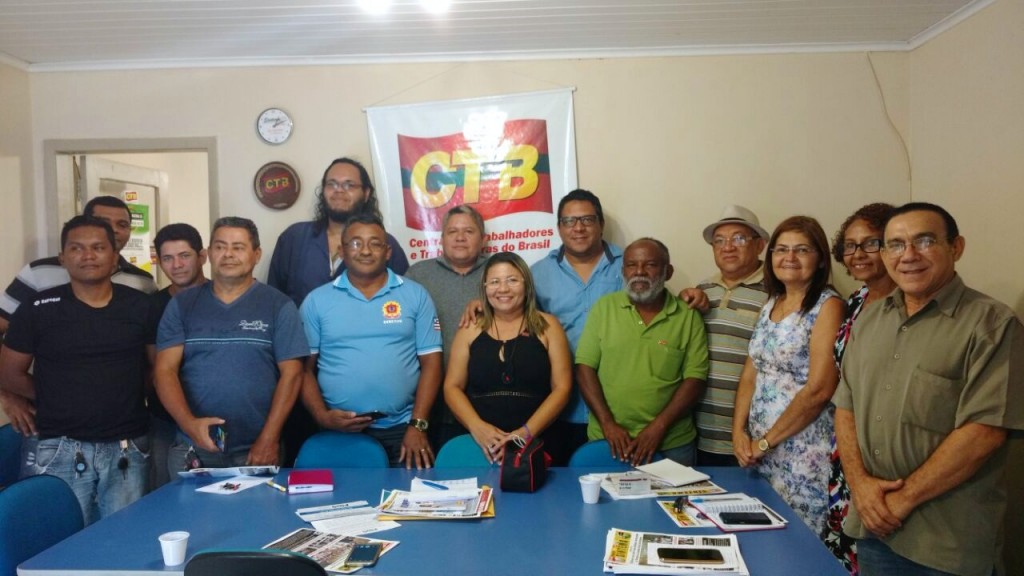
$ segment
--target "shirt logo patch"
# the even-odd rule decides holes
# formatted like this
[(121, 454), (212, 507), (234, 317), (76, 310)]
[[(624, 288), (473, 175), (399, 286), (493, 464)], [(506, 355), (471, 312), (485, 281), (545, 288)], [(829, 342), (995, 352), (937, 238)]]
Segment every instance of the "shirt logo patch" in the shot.
[(238, 325), (241, 330), (245, 330), (265, 332), (269, 329), (269, 324), (264, 322), (261, 320), (253, 320), (251, 321), (241, 320)]
[(396, 320), (401, 319), (401, 305), (396, 301), (388, 301), (383, 304), (382, 309), (383, 318), (386, 320)]
[(439, 320), (439, 318), (435, 316), (433, 320), (432, 326), (434, 331), (441, 331), (441, 326)]
[(47, 298), (39, 300), (34, 301), (33, 304), (34, 306), (38, 306), (42, 304), (46, 304), (51, 303), (60, 302), (60, 297), (50, 297), (52, 298)]

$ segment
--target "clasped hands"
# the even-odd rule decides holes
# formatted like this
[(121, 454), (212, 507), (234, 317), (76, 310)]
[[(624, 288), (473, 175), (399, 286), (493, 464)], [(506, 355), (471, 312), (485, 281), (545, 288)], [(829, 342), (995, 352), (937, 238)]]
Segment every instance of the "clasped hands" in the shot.
[(609, 422), (601, 427), (611, 452), (612, 457), (635, 466), (650, 463), (662, 441), (664, 434), (650, 425), (644, 428), (634, 439), (627, 430), (615, 422)]

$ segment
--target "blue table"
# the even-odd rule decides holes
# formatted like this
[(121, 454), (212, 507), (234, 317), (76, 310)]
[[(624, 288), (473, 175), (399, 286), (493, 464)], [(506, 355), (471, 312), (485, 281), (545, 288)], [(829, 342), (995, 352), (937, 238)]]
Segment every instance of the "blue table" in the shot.
[[(647, 532), (718, 533), (717, 529), (678, 529), (652, 499), (611, 501), (604, 492), (598, 505), (582, 504), (577, 476), (602, 469), (552, 468), (547, 484), (533, 495), (495, 491), (496, 518), (464, 521), (403, 521), (400, 528), (370, 535), (401, 542), (374, 567), (364, 569), (358, 574), (429, 575), (439, 574), (538, 575), (603, 574), (601, 561), (607, 530), (612, 527)], [(198, 481), (174, 481), (116, 514), (93, 525), (20, 565), (19, 575), (181, 574), (184, 566), (165, 568), (156, 537), (165, 531), (180, 530), (191, 532), (188, 555), (207, 548), (259, 547), (305, 524), (293, 512), (298, 508), (357, 500), (378, 503), (382, 488), (407, 489), (414, 475), (430, 479), (451, 479), (477, 476), (481, 482), (497, 486), (497, 469), (435, 469), (417, 472), (400, 469), (334, 469), (335, 492), (290, 496), (262, 485), (231, 496), (197, 493)], [(713, 481), (732, 492), (743, 492), (757, 497), (786, 517), (790, 523), (786, 529), (739, 534), (740, 548), (753, 576), (842, 576), (847, 573), (789, 507), (785, 505), (765, 481), (742, 469), (706, 468)]]

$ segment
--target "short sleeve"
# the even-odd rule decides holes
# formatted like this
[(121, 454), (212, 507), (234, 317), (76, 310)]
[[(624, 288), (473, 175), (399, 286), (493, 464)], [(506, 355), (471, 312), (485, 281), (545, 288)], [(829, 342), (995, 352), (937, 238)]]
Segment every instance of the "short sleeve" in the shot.
[(680, 304), (681, 309), (687, 314), (688, 332), (685, 353), (685, 363), (682, 378), (686, 379), (693, 378), (707, 381), (709, 367), (709, 355), (706, 332), (701, 314)]
[(596, 370), (600, 367), (601, 355), (601, 343), (600, 328), (608, 309), (605, 303), (607, 297), (600, 299), (588, 315), (576, 350), (575, 363), (588, 366)]
[(19, 306), (11, 318), (8, 329), (3, 338), (3, 345), (17, 352), (25, 354), (34, 354), (35, 350), (35, 337), (34, 339), (35, 326), (34, 309), (30, 306)]
[(956, 415), (956, 426), (973, 423), (1017, 430), (1024, 430), (1024, 348), (1024, 326), (1012, 315), (991, 331), (977, 336), (971, 348), (965, 385), (962, 392)]
[(440, 324), (434, 303), (425, 289), (416, 284), (419, 295), (419, 302), (415, 325), (416, 335), (416, 345), (417, 355), (421, 356), (442, 351), (442, 340)]
[(291, 300), (284, 297), (284, 301), (277, 314), (276, 325), (274, 329), (274, 353), (276, 362), (306, 357), (310, 354), (310, 347), (297, 309)]
[(318, 354), (320, 346), (320, 337), (321, 331), (319, 315), (317, 311), (315, 291), (303, 300), (300, 310), (300, 316), (306, 338), (309, 348), (309, 354)]
[(167, 306), (158, 324), (156, 340), (156, 345), (158, 351), (177, 346), (184, 345), (185, 339), (185, 334), (183, 322), (180, 311), (180, 306), (181, 298), (173, 298)]

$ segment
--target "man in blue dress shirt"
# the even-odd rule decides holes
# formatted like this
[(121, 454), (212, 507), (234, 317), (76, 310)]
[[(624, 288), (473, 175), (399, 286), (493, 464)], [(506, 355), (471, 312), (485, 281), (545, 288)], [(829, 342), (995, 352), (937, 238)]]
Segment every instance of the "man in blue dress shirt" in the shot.
[[(577, 188), (562, 198), (558, 207), (558, 231), (563, 244), (531, 267), (536, 286), (538, 302), (541, 309), (556, 316), (565, 330), (571, 349), (574, 354), (591, 307), (601, 296), (621, 290), (623, 286), (621, 272), (622, 248), (603, 240), (604, 216), (599, 198), (590, 191)], [(559, 419), (549, 428), (546, 446), (553, 459), (553, 465), (565, 465), (574, 451), (587, 440), (588, 409), (580, 394), (579, 387), (575, 386), (569, 402)]]

